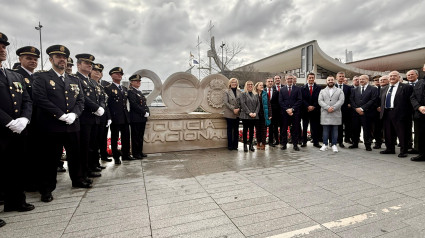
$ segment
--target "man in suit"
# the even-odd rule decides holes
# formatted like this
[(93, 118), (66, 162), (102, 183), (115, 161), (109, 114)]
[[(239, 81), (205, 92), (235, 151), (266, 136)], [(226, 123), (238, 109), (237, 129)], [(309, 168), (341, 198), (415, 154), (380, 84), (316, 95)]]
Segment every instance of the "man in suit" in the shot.
[(345, 73), (343, 72), (338, 72), (336, 77), (337, 81), (336, 87), (341, 89), (344, 93), (344, 103), (341, 108), (342, 116), (342, 123), (338, 128), (338, 142), (340, 147), (343, 148), (346, 146), (343, 144), (344, 140), (344, 132), (345, 134), (345, 142), (350, 143), (351, 141), (352, 128), (351, 127), (351, 120), (352, 112), (350, 102), (349, 103), (351, 92), (351, 87), (347, 85), (344, 84)]
[(76, 77), (80, 78), (80, 83), (84, 97), (84, 110), (79, 118), (80, 124), (80, 143), (81, 159), (83, 166), (82, 168), (83, 176), (92, 178), (101, 176), (99, 167), (97, 167), (99, 159), (97, 149), (97, 130), (100, 124), (100, 117), (104, 115), (105, 109), (100, 104), (99, 97), (99, 93), (93, 80), (89, 78), (89, 74), (91, 73), (95, 56), (85, 53), (83, 54), (78, 54), (75, 56), (77, 60), (77, 70)]
[(360, 86), (352, 90), (350, 102), (354, 112), (352, 120), (353, 136), (353, 144), (349, 148), (351, 149), (358, 148), (358, 146), (361, 128), (363, 128), (363, 135), (366, 151), (371, 151), (372, 135), (372, 122), (374, 118), (376, 110), (376, 103), (378, 96), (378, 91), (376, 87), (369, 85), (369, 76), (365, 75), (360, 75), (359, 80)]
[(52, 192), (56, 189), (57, 162), (61, 155), (65, 146), (69, 172), (73, 187), (86, 188), (91, 188), (91, 180), (85, 178), (82, 173), (82, 164), (80, 154), (80, 124), (79, 119), (84, 107), (84, 98), (79, 79), (65, 73), (66, 61), (69, 56), (69, 49), (62, 45), (54, 45), (47, 48), (46, 52), (49, 56), (49, 60), (53, 67), (48, 71), (34, 73), (33, 97), (37, 110), (36, 120), (40, 130), (43, 131), (43, 141), (45, 146), (42, 160), (39, 161), (39, 174), (41, 182), (40, 188), (41, 198), (42, 202), (49, 202), (53, 200)]
[(307, 76), (308, 83), (302, 88), (302, 97), (303, 101), (302, 108), (303, 134), (303, 139), (301, 147), (305, 147), (307, 144), (307, 128), (310, 123), (310, 127), (311, 135), (314, 147), (320, 148), (319, 140), (320, 134), (319, 135), (320, 128), (319, 130), (320, 124), (320, 107), (318, 103), (318, 97), (321, 89), (315, 82), (315, 74), (310, 72)]
[[(266, 86), (264, 90), (266, 93), (271, 104), (272, 114), (273, 115), (279, 115), (280, 113), (280, 108), (278, 98), (279, 100), (279, 94), (277, 90), (274, 86), (274, 82), (272, 77), (268, 77), (266, 81)], [(279, 118), (280, 120), (280, 116), (278, 116), (278, 119), (274, 119), (277, 117), (272, 117), (271, 122), (269, 126), (269, 146), (274, 147), (279, 142), (279, 138), (278, 129), (280, 123)], [(276, 137), (276, 144), (274, 141)]]
[(375, 140), (375, 145), (372, 149), (380, 149), (383, 141), (383, 126), (382, 121), (380, 118), (380, 110), (381, 101), (380, 96), (381, 88), (380, 79), (384, 76), (377, 76), (373, 77), (374, 86), (377, 88), (378, 92), (378, 96), (376, 102), (376, 108), (374, 118), (373, 137)]
[(379, 152), (382, 154), (395, 154), (395, 142), (397, 137), (399, 138), (400, 146), (400, 153), (397, 157), (407, 157), (409, 137), (410, 138), (408, 126), (411, 120), (412, 110), (412, 105), (410, 101), (410, 97), (412, 94), (413, 89), (410, 85), (401, 83), (400, 80), (400, 74), (396, 71), (392, 71), (389, 75), (389, 80), (390, 84), (381, 89), (381, 113), (380, 115), (384, 122), (384, 130), (386, 150)]
[[(10, 70), (5, 69), (1, 64), (7, 57), (7, 50), (6, 48), (9, 44), (7, 36), (0, 32), (0, 155), (0, 181), (1, 189), (4, 193), (4, 212), (15, 211), (29, 211), (34, 209), (33, 205), (26, 203), (26, 198), (24, 190), (22, 175), (19, 171), (24, 165), (22, 163), (24, 154), (26, 139), (26, 128), (31, 118), (32, 110), (32, 103), (24, 82), (24, 78), (19, 74)], [(0, 227), (5, 225), (4, 221), (0, 219)]]
[[(111, 115), (112, 122), (111, 127), (111, 145), (114, 161), (115, 159), (115, 164), (121, 164), (120, 157), (122, 153), (122, 160), (135, 160), (130, 154), (130, 134), (129, 127), (130, 119), (128, 110), (127, 105), (128, 89), (120, 84), (123, 75), (123, 71), (121, 67), (114, 67), (109, 71), (109, 75), (110, 75), (113, 81), (109, 86), (105, 87), (105, 90), (108, 96), (108, 105)], [(121, 140), (122, 148), (120, 153), (117, 148), (118, 142), (119, 133), (121, 133)]]
[(292, 140), (294, 151), (299, 151), (298, 142), (298, 137), (300, 129), (301, 112), (302, 98), (302, 94), (301, 89), (293, 84), (293, 79), (296, 77), (292, 74), (286, 74), (285, 77), (287, 84), (286, 86), (282, 87), (279, 93), (279, 104), (281, 108), (282, 124), (281, 131), (284, 131), (283, 137), (281, 141), (282, 146), (281, 149), (284, 150), (287, 148), (287, 130), (288, 126), (293, 126), (292, 136)]
[(411, 161), (425, 161), (425, 80), (419, 80), (415, 85), (413, 92), (410, 99), (413, 107), (414, 112), (415, 134), (415, 140), (417, 136), (418, 144), (418, 150), (419, 155), (411, 158)]
[[(409, 140), (409, 147), (410, 148), (408, 151), (409, 154), (417, 154), (418, 152), (418, 136), (417, 132), (419, 129), (417, 124), (418, 124), (415, 120), (414, 115), (412, 115), (413, 125), (411, 124), (409, 128), (410, 130), (409, 134), (411, 134), (411, 136)], [(414, 88), (418, 81), (419, 74), (417, 70), (411, 69), (413, 70), (409, 70), (406, 74), (408, 82), (409, 86), (410, 85)], [(414, 128), (414, 135), (412, 132), (412, 125)], [(412, 145), (413, 143), (413, 147), (412, 149)]]
[[(279, 75), (275, 75), (274, 78), (274, 84), (273, 88), (277, 91), (277, 97), (274, 98), (277, 100), (277, 102), (273, 102), (275, 103), (275, 109), (272, 108), (273, 113), (276, 111), (276, 114), (273, 114), (272, 120), (272, 124), (274, 119), (277, 123), (278, 126), (273, 129), (276, 130), (272, 133), (275, 133), (274, 138), (276, 138), (276, 143), (275, 141), (274, 145), (279, 145), (284, 135), (284, 131), (282, 129), (282, 121), (281, 116), (280, 105), (277, 106), (278, 102), (278, 93), (279, 95), (280, 90), (284, 85), (281, 81), (281, 76)], [(270, 105), (273, 107), (273, 104)], [(280, 134), (279, 131), (279, 127), (280, 129)]]
[(133, 157), (136, 159), (142, 159), (143, 157), (147, 157), (147, 155), (143, 153), (143, 139), (147, 120), (150, 114), (149, 108), (146, 103), (146, 99), (142, 93), (140, 86), (141, 84), (141, 76), (136, 74), (137, 75), (133, 75), (129, 78), (131, 86), (128, 95), (128, 99), (130, 106), (131, 135), (132, 151)]

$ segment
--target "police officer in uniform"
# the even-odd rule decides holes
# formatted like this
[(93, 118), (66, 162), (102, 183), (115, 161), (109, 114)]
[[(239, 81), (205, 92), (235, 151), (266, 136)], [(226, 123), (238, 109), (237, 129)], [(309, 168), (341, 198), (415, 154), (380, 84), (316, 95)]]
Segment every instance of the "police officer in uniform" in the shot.
[[(108, 96), (108, 105), (111, 115), (112, 122), (111, 127), (111, 145), (114, 161), (115, 159), (115, 164), (121, 164), (120, 157), (122, 153), (122, 160), (135, 160), (130, 154), (130, 135), (129, 126), (130, 120), (129, 113), (127, 107), (127, 103), (128, 89), (120, 84), (122, 78), (123, 72), (122, 68), (118, 67), (114, 67), (109, 71), (109, 75), (110, 75), (113, 81), (109, 86), (105, 87), (106, 92)], [(121, 139), (122, 149), (120, 154), (117, 148), (118, 138), (121, 131)]]
[[(98, 167), (100, 169), (104, 169), (104, 166), (100, 165), (99, 161), (99, 157), (107, 159), (107, 142), (106, 137), (107, 139), (108, 128), (112, 121), (110, 118), (110, 114), (107, 105), (107, 99), (108, 97), (103, 86), (100, 84), (103, 74), (102, 74), (104, 67), (102, 64), (93, 64), (93, 68), (90, 74), (90, 77), (93, 81), (94, 86), (95, 84), (97, 94), (99, 95), (99, 100), (100, 106), (104, 108), (105, 112), (100, 118), (100, 123), (97, 127), (96, 132), (97, 130), (96, 138), (92, 138), (96, 143), (94, 149), (96, 153), (94, 154), (92, 159), (94, 167)], [(109, 160), (109, 162), (113, 160)]]
[(72, 74), (72, 67), (74, 66), (73, 59), (70, 57), (68, 57), (67, 60), (67, 64), (65, 72), (68, 74)]
[[(33, 205), (26, 203), (26, 199), (22, 182), (21, 173), (17, 173), (22, 167), (23, 152), (25, 147), (26, 128), (31, 118), (32, 110), (32, 103), (25, 86), (24, 79), (21, 75), (15, 72), (8, 70), (1, 66), (1, 62), (6, 61), (7, 52), (6, 48), (9, 44), (7, 36), (0, 32), (0, 125), (0, 179), (2, 190), (4, 193), (4, 211), (29, 211), (34, 209)], [(0, 227), (6, 223), (2, 220), (0, 220)]]
[[(105, 109), (100, 105), (99, 98), (99, 93), (97, 92), (95, 82), (88, 77), (92, 70), (94, 57), (92, 54), (76, 54), (78, 72), (75, 74), (80, 80), (83, 96), (84, 94), (84, 109), (80, 117), (80, 134), (81, 158), (83, 165), (83, 176), (92, 177), (101, 177), (100, 173), (101, 169), (96, 166), (98, 163), (98, 154), (96, 148), (97, 141), (96, 139), (98, 126), (100, 123), (100, 117), (104, 115)], [(95, 159), (97, 155), (97, 161)]]
[(46, 52), (49, 56), (49, 60), (52, 65), (52, 69), (44, 72), (38, 72), (34, 74), (33, 97), (35, 103), (37, 107), (37, 113), (36, 118), (41, 131), (43, 131), (45, 146), (43, 159), (39, 161), (40, 168), (39, 168), (41, 183), (40, 190), (42, 202), (49, 202), (53, 200), (52, 192), (56, 188), (57, 160), (62, 154), (63, 147), (65, 147), (68, 164), (68, 168), (73, 187), (86, 188), (91, 188), (91, 181), (85, 178), (82, 173), (82, 164), (80, 158), (80, 125), (79, 118), (84, 108), (84, 98), (79, 79), (65, 73), (66, 61), (70, 54), (69, 49), (62, 45), (54, 45), (47, 48)]
[[(32, 169), (36, 166), (37, 161), (32, 158), (32, 154), (40, 148), (39, 139), (40, 132), (38, 132), (36, 128), (35, 111), (35, 107), (33, 104), (33, 109), (31, 121), (27, 128), (28, 132), (28, 148), (25, 152), (25, 156), (24, 160), (27, 165), (25, 168), (26, 169), (23, 175), (26, 177), (24, 186), (26, 191), (36, 191), (38, 185), (37, 181), (36, 170)], [(15, 71), (23, 76), (26, 88), (31, 99), (32, 99), (32, 86), (34, 81), (33, 76), (34, 71), (37, 67), (40, 55), (40, 51), (36, 48), (32, 46), (26, 46), (18, 49), (16, 53), (19, 58), (20, 66)]]
[(132, 151), (133, 157), (137, 159), (142, 159), (143, 157), (147, 157), (147, 155), (143, 153), (143, 140), (147, 119), (150, 114), (149, 108), (146, 103), (146, 99), (142, 92), (140, 87), (141, 83), (141, 76), (136, 74), (137, 75), (133, 75), (129, 78), (131, 86), (128, 94), (128, 98), (130, 106), (131, 135)]

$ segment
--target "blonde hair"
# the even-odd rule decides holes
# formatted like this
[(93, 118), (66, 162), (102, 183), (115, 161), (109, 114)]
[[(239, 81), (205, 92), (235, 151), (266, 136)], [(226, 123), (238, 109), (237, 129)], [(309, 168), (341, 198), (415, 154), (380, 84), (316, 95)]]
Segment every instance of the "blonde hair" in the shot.
[(231, 78), (230, 80), (229, 78), (228, 85), (229, 90), (231, 87), (231, 85), (232, 81), (236, 81), (238, 90), (239, 88), (239, 82), (237, 78)]
[[(253, 84), (253, 82), (251, 81), (246, 81), (245, 85), (244, 86), (244, 91), (247, 92), (248, 92), (247, 89), (247, 84), (249, 83)], [(254, 93), (255, 91), (256, 90), (251, 91)]]
[(261, 80), (260, 82), (257, 82), (254, 87), (254, 90), (252, 91), (255, 91), (255, 94), (259, 94), (258, 90), (258, 86), (261, 84), (259, 83), (262, 83), (264, 88), (264, 84)]

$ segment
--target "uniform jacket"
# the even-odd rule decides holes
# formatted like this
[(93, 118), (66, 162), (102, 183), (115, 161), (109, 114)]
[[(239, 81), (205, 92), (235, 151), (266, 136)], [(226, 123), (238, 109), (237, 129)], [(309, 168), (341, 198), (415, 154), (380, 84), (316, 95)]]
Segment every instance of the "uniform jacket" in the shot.
[(34, 80), (32, 75), (29, 75), (27, 71), (20, 66), (19, 66), (15, 72), (16, 72), (22, 75), (23, 76), (25, 85), (29, 95), (31, 98), (32, 100), (32, 90), (33, 80)]
[[(74, 132), (80, 130), (79, 116), (80, 116), (84, 108), (84, 98), (79, 79), (75, 77), (65, 74), (65, 78), (63, 82), (54, 71), (55, 70), (51, 69), (48, 71), (34, 73), (33, 98), (37, 109), (36, 119), (41, 129), (53, 132)], [(73, 124), (69, 125), (59, 119), (62, 115), (71, 112), (76, 114), (77, 118)]]
[[(351, 101), (351, 106), (354, 110), (359, 107), (363, 109), (364, 113), (364, 115), (373, 117), (376, 111), (376, 105), (378, 98), (378, 89), (372, 85), (368, 85), (365, 90), (363, 94), (361, 94), (361, 86), (360, 86), (356, 88), (351, 91), (351, 96), (350, 103)], [(361, 116), (356, 112), (354, 111), (353, 115), (356, 116)]]
[(314, 106), (315, 108), (311, 113), (317, 113), (317, 116), (320, 112), (320, 107), (318, 103), (318, 99), (320, 91), (321, 91), (321, 87), (314, 83), (313, 85), (312, 92), (312, 96), (310, 93), (310, 89), (309, 84), (304, 85), (302, 88), (302, 102), (303, 100), (302, 107), (302, 113), (304, 114), (308, 113), (308, 112), (307, 108), (310, 106)]
[(30, 120), (32, 112), (32, 102), (30, 97), (26, 89), (23, 77), (19, 74), (10, 70), (6, 69), (5, 71), (7, 78), (7, 80), (1, 72), (0, 73), (0, 122), (2, 130), (5, 129), (10, 130), (6, 126), (9, 122), (20, 117), (25, 117)]
[(290, 96), (288, 90), (287, 86), (283, 86), (280, 91), (279, 94), (279, 102), (281, 109), (281, 113), (286, 113), (286, 110), (292, 108), (294, 114), (301, 114), (302, 96), (301, 88), (298, 87), (294, 85), (292, 85), (291, 93)]
[(149, 113), (149, 108), (146, 103), (147, 102), (145, 97), (142, 93), (142, 92), (137, 89), (131, 87), (129, 91), (128, 89), (128, 99), (130, 106), (130, 122), (133, 123), (139, 123), (146, 122), (148, 118), (144, 116), (146, 112)]
[(80, 123), (83, 124), (99, 124), (100, 122), (100, 117), (92, 113), (96, 112), (99, 109), (100, 105), (98, 90), (96, 88), (96, 83), (94, 80), (87, 78), (79, 72), (77, 72), (76, 75), (80, 80), (80, 83), (82, 88), (82, 92), (84, 96), (84, 109), (80, 117)]
[[(280, 118), (281, 112), (281, 110), (279, 102), (279, 92), (277, 89), (276, 85), (273, 85), (273, 91), (272, 96), (270, 100), (271, 108), (273, 114), (273, 118), (276, 119)], [(264, 89), (267, 91), (267, 88)], [(283, 87), (282, 85), (281, 88)]]
[(123, 90), (122, 92), (114, 83), (112, 83), (104, 88), (108, 96), (108, 98), (107, 102), (111, 117), (112, 121), (112, 124), (129, 124), (130, 122), (130, 118), (127, 106), (128, 89), (125, 87), (121, 85), (121, 86)]
[(233, 111), (235, 109), (240, 108), (240, 97), (242, 93), (239, 89), (236, 89), (236, 98), (232, 90), (230, 88), (225, 91), (223, 98), (224, 105), (223, 108), (224, 109), (223, 114), (225, 118), (229, 118), (234, 119), (238, 118), (239, 115), (235, 115)]
[[(344, 103), (345, 97), (344, 93), (341, 89), (337, 88), (335, 88), (333, 93), (331, 97), (330, 93), (329, 88), (328, 86), (320, 91), (318, 99), (318, 102), (321, 108), (321, 125), (341, 125), (342, 123), (342, 115), (341, 108)], [(334, 112), (330, 113), (327, 111), (331, 105), (334, 109)]]
[[(412, 121), (412, 116), (413, 108), (411, 102), (411, 96), (413, 91), (413, 87), (407, 84), (399, 83), (394, 100), (394, 114), (393, 112), (394, 118), (393, 119), (399, 121)], [(382, 120), (385, 110), (385, 105), (387, 93), (390, 88), (390, 83), (381, 89), (381, 112), (380, 117)]]
[[(344, 98), (344, 103), (341, 108), (341, 110), (344, 112), (342, 113), (349, 112), (350, 107), (349, 109), (348, 104), (350, 104), (351, 90), (355, 88), (348, 85), (344, 84), (343, 83), (342, 90), (344, 94), (345, 100)], [(334, 87), (338, 87), (338, 86), (337, 82), (334, 86)]]
[(107, 105), (107, 103), (108, 95), (106, 94), (105, 87), (93, 80), (94, 81), (92, 81), (96, 88), (97, 95), (99, 96), (99, 106), (103, 107), (105, 111), (105, 112), (100, 118), (100, 122), (101, 124), (105, 124), (107, 121), (107, 120), (111, 119), (111, 117), (109, 109)]
[[(260, 104), (259, 100), (258, 95), (257, 95), (253, 93), (244, 92), (241, 94), (240, 101), (241, 110), (240, 115), (240, 119), (258, 119), (258, 113), (260, 108)], [(254, 118), (250, 117), (248, 113), (256, 113), (256, 117)]]
[(414, 113), (414, 118), (417, 119), (421, 118), (425, 118), (425, 115), (418, 111), (419, 107), (421, 106), (425, 106), (425, 81), (422, 79), (417, 82), (413, 90), (413, 92), (410, 99), (413, 107)]

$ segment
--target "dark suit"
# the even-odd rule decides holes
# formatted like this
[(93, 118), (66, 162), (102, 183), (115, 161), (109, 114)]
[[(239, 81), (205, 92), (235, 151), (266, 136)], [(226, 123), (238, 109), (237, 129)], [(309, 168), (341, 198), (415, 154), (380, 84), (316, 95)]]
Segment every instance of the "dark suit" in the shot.
[[(307, 132), (308, 124), (310, 123), (311, 136), (314, 144), (318, 144), (320, 136), (319, 132), (320, 122), (320, 107), (318, 103), (318, 99), (320, 91), (321, 91), (321, 87), (314, 83), (312, 87), (312, 92), (310, 95), (310, 88), (308, 83), (302, 87), (302, 98), (303, 102), (301, 110), (302, 111), (303, 129), (303, 134), (302, 136), (303, 140), (303, 144), (307, 144)], [(308, 112), (308, 106), (313, 106), (315, 107), (313, 111)]]
[(425, 106), (425, 81), (422, 79), (417, 82), (413, 90), (413, 92), (410, 99), (414, 111), (413, 112), (413, 116), (415, 123), (416, 126), (417, 124), (417, 131), (415, 128), (415, 139), (418, 138), (418, 146), (419, 154), (421, 155), (425, 155), (425, 114), (423, 114), (418, 110), (420, 106)]
[[(301, 88), (298, 87), (294, 85), (292, 87), (291, 93), (289, 94), (287, 86), (282, 87), (279, 93), (279, 103), (281, 108), (282, 122), (281, 133), (283, 130), (283, 137), (280, 143), (285, 146), (287, 143), (287, 132), (288, 126), (292, 126), (293, 130), (291, 135), (293, 146), (297, 145), (300, 129), (301, 111), (302, 99), (302, 95)], [(293, 115), (289, 116), (286, 110), (291, 108), (295, 110), (293, 110)]]
[[(99, 99), (100, 106), (104, 108), (105, 109), (105, 113), (100, 117), (100, 123), (97, 132), (98, 132), (97, 137), (97, 147), (100, 152), (100, 157), (101, 155), (102, 159), (107, 159), (108, 156), (107, 151), (107, 139), (108, 131), (109, 127), (106, 127), (107, 123), (107, 121), (111, 119), (109, 108), (107, 105), (107, 99), (108, 97), (105, 90), (105, 87), (100, 84), (96, 82), (94, 82), (96, 86), (96, 90), (98, 91)], [(102, 79), (101, 83), (104, 82)], [(99, 157), (99, 155), (96, 156)], [(99, 163), (98, 166), (100, 165)]]
[(99, 163), (99, 156), (97, 150), (97, 135), (100, 123), (100, 117), (94, 114), (100, 107), (99, 97), (99, 93), (96, 87), (97, 83), (93, 80), (85, 77), (84, 75), (77, 71), (76, 76), (80, 79), (80, 83), (82, 88), (82, 92), (84, 96), (84, 109), (79, 119), (81, 126), (80, 132), (81, 146), (81, 159), (83, 166), (83, 176), (87, 176), (90, 171), (94, 171)]
[(21, 205), (25, 203), (24, 185), (22, 175), (20, 171), (25, 164), (22, 164), (24, 153), (26, 149), (26, 128), (20, 134), (14, 133), (5, 126), (17, 118), (24, 117), (30, 120), (32, 112), (32, 103), (25, 86), (24, 79), (21, 75), (13, 71), (5, 70), (6, 77), (0, 70), (0, 156), (0, 190), (4, 192), (4, 201), (5, 207), (12, 207)]
[(411, 120), (412, 110), (412, 105), (410, 101), (410, 97), (412, 93), (413, 89), (410, 85), (400, 83), (395, 93), (394, 103), (393, 108), (385, 108), (386, 99), (387, 93), (390, 89), (390, 85), (385, 86), (381, 90), (381, 111), (380, 116), (384, 122), (384, 128), (385, 144), (388, 151), (395, 151), (395, 146), (396, 138), (399, 137), (400, 147), (400, 153), (405, 153), (407, 154), (409, 138), (412, 136), (407, 133), (409, 132), (408, 125)]
[[(271, 120), (271, 124), (269, 126), (269, 144), (272, 144), (275, 139), (277, 144), (278, 142), (279, 144), (279, 130), (278, 132), (281, 122), (281, 115), (279, 101), (279, 93), (277, 90), (276, 86), (271, 87), (272, 92), (271, 95), (271, 99), (269, 98), (270, 101), (272, 114), (273, 116)], [(266, 93), (268, 92), (269, 88), (265, 88)]]
[(377, 147), (381, 147), (383, 139), (383, 123), (380, 117), (380, 112), (376, 109), (381, 106), (381, 86), (378, 86), (377, 88), (378, 92), (378, 96), (376, 102), (374, 119), (373, 132), (373, 136), (375, 140), (375, 144)]
[(32, 75), (28, 74), (28, 72), (20, 66), (19, 66), (15, 72), (16, 72), (22, 75), (24, 79), (24, 82), (26, 86), (27, 91), (30, 97), (32, 98), (32, 90), (33, 80), (34, 80)]
[[(352, 108), (347, 106), (350, 104), (350, 100), (351, 92), (352, 87), (344, 84), (342, 87), (344, 94), (345, 100), (344, 98), (344, 103), (341, 108), (342, 116), (342, 123), (338, 128), (338, 143), (341, 144), (344, 142), (344, 132), (345, 134), (345, 141), (349, 141), (352, 137), (352, 130), (351, 126)], [(340, 88), (338, 84), (334, 84), (339, 88)]]
[(149, 108), (146, 104), (146, 99), (142, 93), (142, 92), (135, 88), (131, 88), (128, 92), (128, 98), (130, 106), (131, 135), (132, 149), (133, 156), (137, 158), (141, 158), (143, 151), (143, 140), (145, 129), (147, 118), (144, 114), (149, 113)]
[[(56, 187), (57, 160), (61, 157), (64, 146), (67, 154), (68, 167), (70, 176), (72, 182), (81, 182), (85, 179), (82, 174), (82, 165), (80, 159), (80, 125), (79, 118), (84, 108), (84, 98), (79, 79), (75, 77), (65, 74), (64, 82), (61, 80), (53, 69), (45, 72), (34, 73), (33, 96), (34, 102), (37, 108), (36, 113), (36, 118), (39, 129), (43, 131), (44, 153), (43, 159), (39, 161), (41, 185), (40, 190), (41, 194), (52, 192)], [(63, 121), (59, 120), (61, 116), (71, 112), (77, 115), (75, 121), (70, 125)]]
[[(372, 123), (374, 119), (376, 108), (376, 103), (378, 96), (378, 91), (376, 87), (369, 85), (365, 88), (363, 93), (361, 93), (361, 86), (358, 87), (352, 90), (350, 100), (352, 109), (354, 110), (352, 121), (353, 137), (352, 135), (353, 145), (358, 146), (361, 128), (363, 128), (363, 135), (364, 141), (366, 148), (370, 148), (372, 141)], [(363, 115), (358, 114), (355, 110), (359, 108), (363, 109)]]
[(129, 155), (130, 151), (130, 135), (129, 126), (130, 120), (129, 113), (127, 109), (127, 101), (128, 91), (126, 87), (122, 86), (122, 91), (113, 83), (112, 83), (104, 88), (108, 96), (108, 105), (110, 112), (112, 121), (111, 128), (111, 145), (113, 156), (115, 160), (119, 160), (120, 154), (118, 151), (117, 147), (119, 132), (121, 132), (122, 153), (123, 159), (127, 159)]

